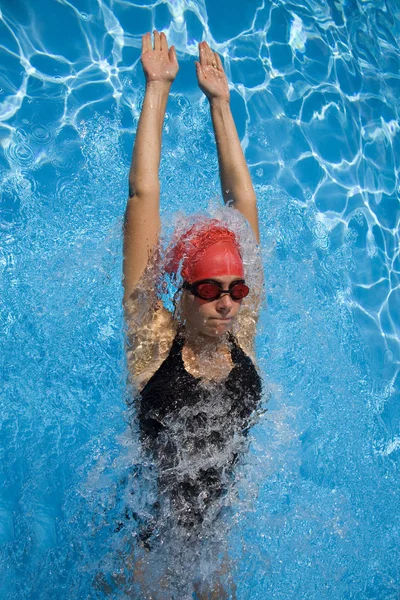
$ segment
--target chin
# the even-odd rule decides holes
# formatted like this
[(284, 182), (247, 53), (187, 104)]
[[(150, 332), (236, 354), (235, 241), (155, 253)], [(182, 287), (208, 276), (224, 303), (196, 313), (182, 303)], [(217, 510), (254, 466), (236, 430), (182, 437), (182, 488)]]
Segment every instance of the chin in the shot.
[(215, 338), (219, 337), (223, 335), (230, 329), (231, 323), (230, 321), (228, 325), (228, 323), (226, 324), (222, 323), (214, 324), (209, 323), (207, 328), (205, 328), (204, 333), (204, 334)]

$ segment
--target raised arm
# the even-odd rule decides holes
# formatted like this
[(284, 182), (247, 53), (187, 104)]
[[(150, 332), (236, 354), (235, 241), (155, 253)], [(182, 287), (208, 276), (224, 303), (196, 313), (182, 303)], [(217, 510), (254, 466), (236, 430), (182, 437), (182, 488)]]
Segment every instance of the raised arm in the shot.
[(254, 232), (257, 242), (259, 241), (258, 215), (256, 197), (250, 175), (237, 132), (230, 108), (230, 97), (227, 79), (219, 55), (211, 51), (206, 42), (200, 42), (199, 47), (200, 61), (196, 63), (197, 75), (199, 86), (209, 99), (212, 119), (217, 148), (222, 192), (224, 201), (232, 200), (234, 207), (238, 209), (249, 222)]
[(154, 46), (149, 32), (142, 39), (142, 65), (146, 80), (146, 87), (144, 100), (136, 134), (129, 177), (129, 196), (125, 215), (124, 238), (124, 261), (123, 265), (124, 283), (124, 302), (128, 299), (138, 281), (146, 268), (150, 254), (157, 244), (160, 227), (159, 200), (160, 195), (159, 172), (163, 123), (170, 87), (178, 71), (178, 65), (174, 47), (168, 48), (166, 36), (154, 31)]

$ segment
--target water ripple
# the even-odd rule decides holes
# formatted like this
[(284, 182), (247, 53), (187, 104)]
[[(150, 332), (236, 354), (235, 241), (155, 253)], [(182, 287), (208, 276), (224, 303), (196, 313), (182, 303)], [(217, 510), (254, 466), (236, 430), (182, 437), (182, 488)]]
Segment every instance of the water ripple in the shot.
[(28, 144), (20, 143), (10, 143), (5, 149), (5, 154), (9, 160), (10, 164), (16, 164), (22, 167), (26, 167), (32, 165), (34, 158), (34, 153), (32, 148)]

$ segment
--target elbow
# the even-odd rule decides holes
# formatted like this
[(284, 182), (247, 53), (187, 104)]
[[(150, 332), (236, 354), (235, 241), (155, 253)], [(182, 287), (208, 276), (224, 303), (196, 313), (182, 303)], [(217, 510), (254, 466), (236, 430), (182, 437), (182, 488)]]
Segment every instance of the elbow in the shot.
[(231, 199), (234, 207), (238, 209), (241, 212), (257, 211), (257, 199), (254, 193), (247, 193), (247, 190), (244, 190), (242, 193), (232, 194), (233, 197)]
[(158, 180), (154, 181), (143, 181), (139, 182), (130, 178), (129, 179), (129, 200), (134, 198), (139, 199), (153, 197), (158, 197), (160, 193), (160, 186)]

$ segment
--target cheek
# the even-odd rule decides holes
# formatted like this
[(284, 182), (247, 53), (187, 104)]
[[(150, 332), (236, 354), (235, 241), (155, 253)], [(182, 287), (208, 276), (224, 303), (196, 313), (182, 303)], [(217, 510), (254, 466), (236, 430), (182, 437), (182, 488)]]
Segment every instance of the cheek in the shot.
[(193, 317), (199, 320), (204, 320), (206, 317), (211, 315), (213, 311), (211, 303), (196, 297), (193, 297), (193, 300), (191, 304), (191, 310)]
[(208, 301), (197, 297), (193, 297), (193, 305), (198, 309), (204, 308), (203, 309), (203, 310), (207, 310), (206, 306), (210, 306), (211, 303)]
[(236, 317), (240, 311), (242, 304), (242, 300), (235, 302), (233, 306), (233, 312)]
[(183, 316), (189, 321), (195, 322), (203, 320), (208, 315), (209, 311), (209, 307), (210, 303), (199, 298), (193, 296), (189, 296), (184, 297), (182, 302)]

